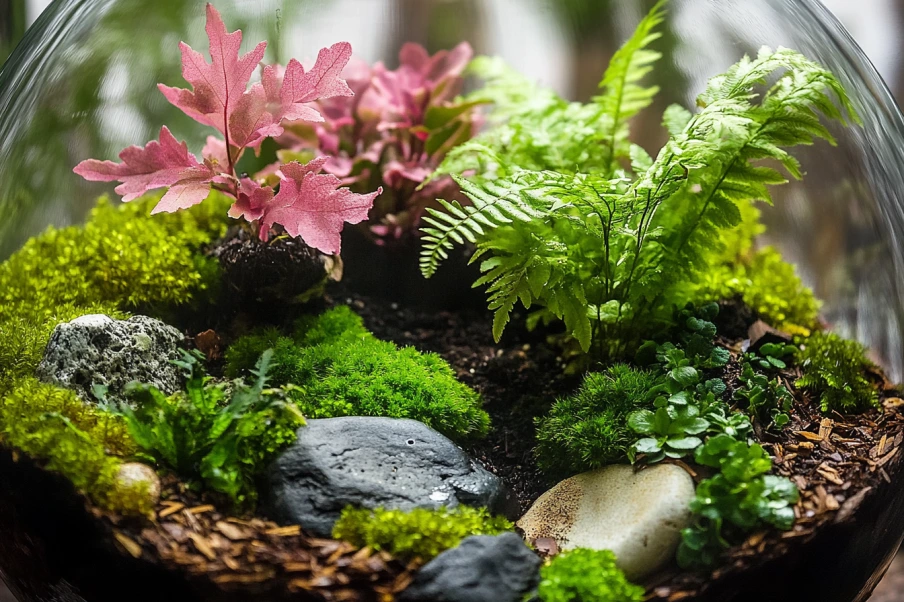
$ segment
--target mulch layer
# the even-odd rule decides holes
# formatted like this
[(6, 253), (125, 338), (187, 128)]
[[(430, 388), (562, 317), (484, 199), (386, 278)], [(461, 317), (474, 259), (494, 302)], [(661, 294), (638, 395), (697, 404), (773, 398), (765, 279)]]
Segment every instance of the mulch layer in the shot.
[[(359, 550), (346, 543), (309, 537), (298, 526), (282, 526), (256, 517), (230, 516), (171, 476), (166, 478), (154, 522), (126, 520), (92, 508), (91, 512), (106, 525), (123, 553), (155, 564), (178, 568), (192, 581), (216, 584), (221, 590), (278, 599), (285, 597), (333, 600), (390, 600), (410, 583), (417, 564), (404, 565), (383, 552)], [(494, 424), (487, 440), (467, 450), (507, 483), (525, 511), (535, 499), (553, 484), (538, 469), (533, 455), (534, 439), (533, 417), (544, 413), (555, 399), (576, 389), (580, 378), (563, 374), (563, 362), (541, 333), (528, 333), (518, 326), (524, 321), (515, 317), (500, 345), (491, 340), (492, 317), (483, 311), (442, 312), (413, 309), (382, 300), (363, 298), (336, 288), (327, 304), (350, 304), (379, 338), (441, 354), (453, 367), (461, 380), (482, 393)], [(885, 412), (873, 411), (857, 416), (821, 416), (817, 402), (792, 386), (798, 375), (792, 370), (781, 375), (797, 399), (791, 424), (779, 433), (757, 431), (765, 448), (775, 459), (775, 473), (790, 477), (799, 487), (803, 498), (795, 509), (797, 520), (792, 531), (756, 533), (727, 553), (725, 564), (709, 576), (672, 571), (648, 586), (648, 599), (675, 601), (691, 598), (715, 583), (776, 558), (811, 541), (817, 532), (828, 524), (847, 521), (870, 493), (892, 482), (887, 468), (899, 456), (904, 437), (904, 403), (888, 385), (882, 396)], [(731, 363), (726, 373), (738, 373), (737, 363)], [(741, 347), (727, 344), (737, 354)]]

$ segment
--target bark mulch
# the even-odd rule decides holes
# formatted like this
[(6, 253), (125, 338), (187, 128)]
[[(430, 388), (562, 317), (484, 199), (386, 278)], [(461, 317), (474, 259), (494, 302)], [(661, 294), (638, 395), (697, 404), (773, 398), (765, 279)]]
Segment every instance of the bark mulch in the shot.
[(408, 585), (416, 565), (407, 566), (395, 561), (388, 553), (357, 548), (345, 542), (311, 537), (296, 526), (283, 526), (257, 517), (234, 517), (205, 502), (175, 478), (169, 477), (164, 480), (164, 491), (153, 521), (143, 525), (95, 510), (96, 517), (108, 522), (117, 543), (123, 552), (135, 558), (177, 567), (185, 571), (190, 580), (197, 579), (213, 583), (227, 593), (238, 592), (248, 596), (272, 596), (279, 599), (296, 594), (311, 594), (305, 597), (332, 601), (389, 600)]

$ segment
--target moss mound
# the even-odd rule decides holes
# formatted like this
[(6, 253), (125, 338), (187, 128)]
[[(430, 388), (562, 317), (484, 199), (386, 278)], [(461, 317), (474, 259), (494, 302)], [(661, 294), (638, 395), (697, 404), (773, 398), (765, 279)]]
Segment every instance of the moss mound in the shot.
[(422, 353), (410, 347), (400, 349), (392, 343), (378, 340), (364, 328), (361, 318), (344, 305), (316, 317), (304, 318), (297, 324), (292, 338), (282, 336), (274, 329), (267, 329), (239, 340), (227, 351), (227, 373), (236, 377), (251, 368), (255, 359), (267, 348), (274, 348), (274, 366), (270, 383), (278, 386), (293, 385), (290, 395), (308, 418), (328, 418), (344, 416), (379, 416), (417, 419), (457, 442), (487, 435), (490, 417), (481, 408), (481, 396), (457, 380), (451, 367), (436, 354)]
[(455, 547), (465, 538), (474, 535), (496, 535), (513, 529), (513, 525), (503, 518), (490, 516), (487, 510), (461, 506), (451, 510), (447, 509), (432, 510), (420, 509), (409, 511), (379, 509), (375, 510), (346, 508), (334, 527), (333, 534), (334, 538), (348, 541), (355, 546), (387, 551), (395, 557), (404, 560), (419, 559), (426, 562), (448, 549)]

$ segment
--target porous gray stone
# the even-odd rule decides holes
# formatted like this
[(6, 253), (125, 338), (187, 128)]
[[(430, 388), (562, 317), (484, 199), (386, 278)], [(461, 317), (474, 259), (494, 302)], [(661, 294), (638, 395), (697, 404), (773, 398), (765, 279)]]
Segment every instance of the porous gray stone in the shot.
[(488, 508), (495, 513), (511, 515), (512, 500), (500, 479), (485, 470), (450, 440), (418, 421), (375, 417), (344, 417), (340, 418), (311, 420), (299, 430), (296, 443), (277, 458), (268, 471), (268, 505), (271, 515), (277, 520), (287, 524), (298, 524), (317, 535), (328, 536), (345, 506), (409, 510), (417, 508), (452, 508), (462, 504)]
[(70, 322), (61, 324), (54, 329), (35, 374), (40, 380), (74, 390), (85, 401), (96, 401), (91, 389), (95, 385), (107, 386), (107, 400), (114, 402), (125, 401), (124, 390), (128, 382), (136, 381), (154, 386), (164, 393), (171, 394), (181, 388), (183, 379), (180, 369), (170, 362), (179, 358), (178, 348), (183, 339), (180, 332), (158, 320), (145, 316), (134, 316), (126, 320), (115, 320), (100, 313), (80, 317)]
[(506, 533), (498, 536), (474, 536), (464, 539), (458, 547), (445, 551), (427, 564), (416, 574), (412, 583), (399, 597), (399, 602), (519, 602), (539, 584), (540, 558), (528, 548), (516, 533)]

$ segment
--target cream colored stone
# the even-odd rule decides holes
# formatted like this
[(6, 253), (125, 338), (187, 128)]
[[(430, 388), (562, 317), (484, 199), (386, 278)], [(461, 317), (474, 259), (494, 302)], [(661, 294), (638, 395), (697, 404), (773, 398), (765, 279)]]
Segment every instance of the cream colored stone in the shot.
[(160, 498), (161, 492), (161, 483), (159, 478), (154, 469), (145, 464), (134, 462), (121, 464), (117, 477), (120, 483), (128, 487), (134, 486), (143, 483), (148, 483), (148, 492), (151, 498), (152, 502), (156, 505)]
[(617, 465), (569, 478), (543, 494), (517, 524), (524, 532), (528, 543), (542, 537), (554, 538), (561, 549), (587, 548), (614, 551), (620, 567), (630, 579), (641, 579), (654, 573), (669, 564), (673, 559), (681, 538), (680, 531), (689, 525), (691, 518), (689, 504), (695, 493), (694, 481), (686, 471), (675, 465), (663, 464), (636, 471), (632, 466)]

